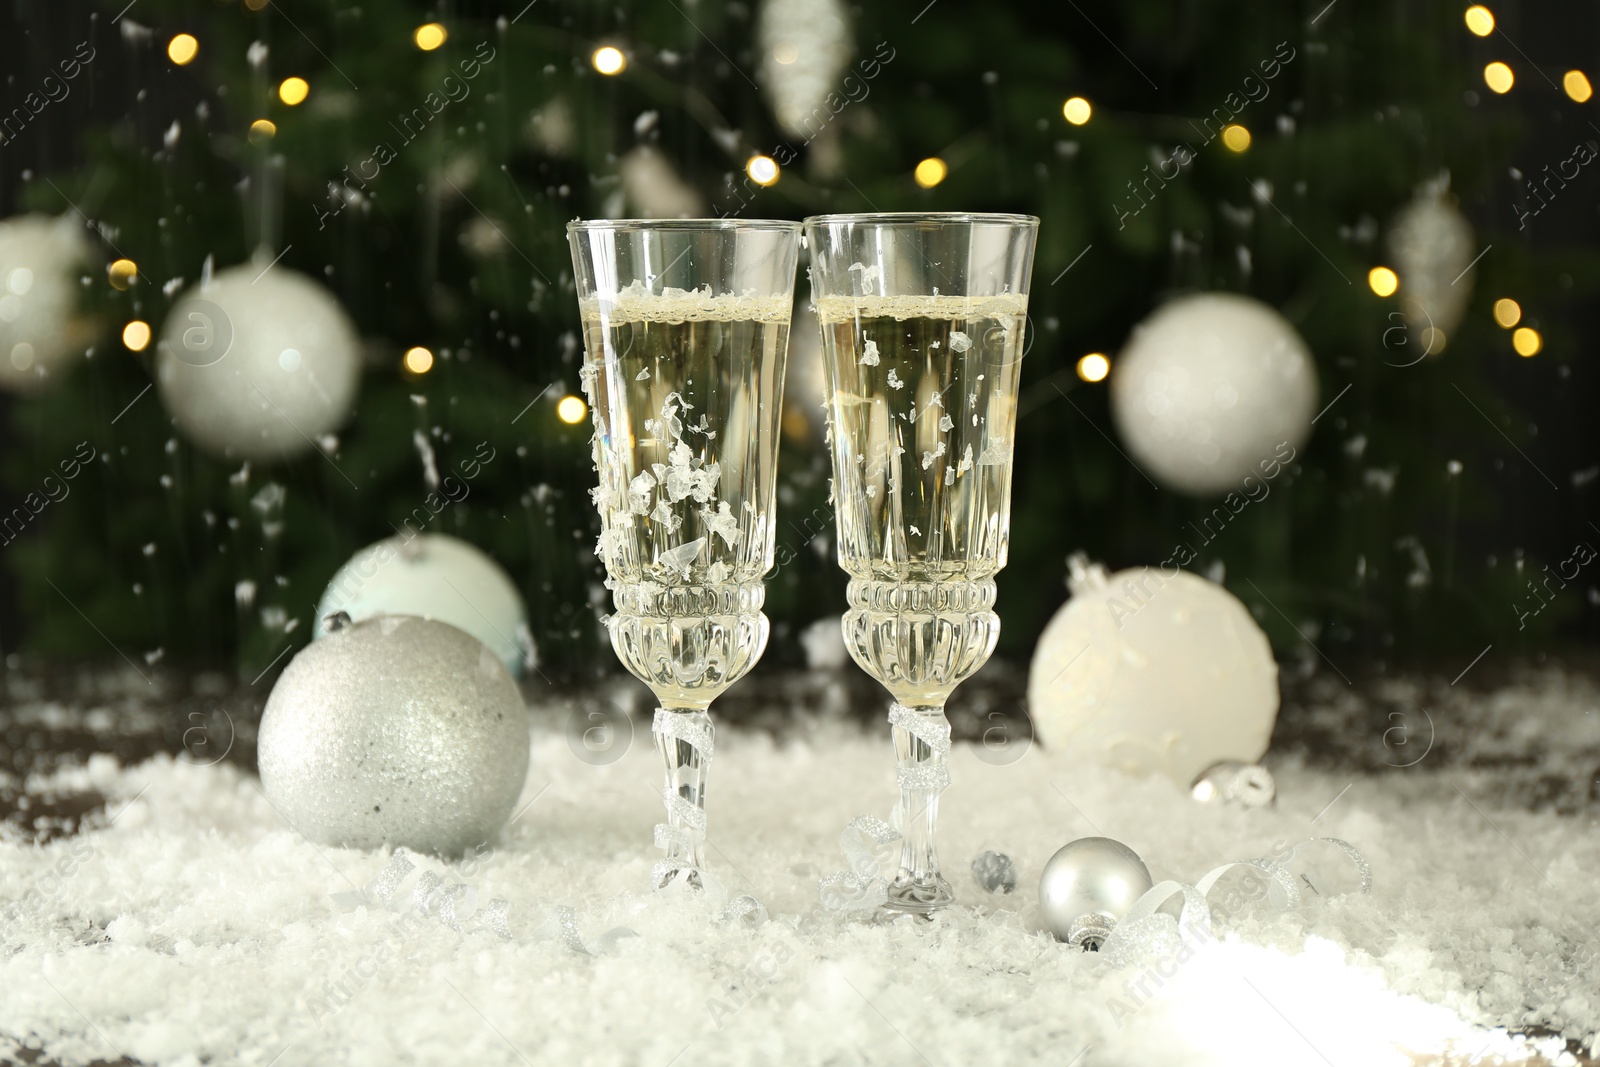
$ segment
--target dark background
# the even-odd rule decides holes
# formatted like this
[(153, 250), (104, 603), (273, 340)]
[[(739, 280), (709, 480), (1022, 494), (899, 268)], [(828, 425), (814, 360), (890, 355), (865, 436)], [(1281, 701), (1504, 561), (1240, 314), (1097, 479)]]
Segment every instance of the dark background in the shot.
[[(70, 92), (0, 150), (0, 214), (84, 210), (155, 283), (117, 293), (95, 268), (85, 307), (100, 325), (95, 357), (44, 396), (0, 398), (0, 513), (6, 513), (81, 439), (113, 457), (0, 553), (0, 646), (27, 659), (222, 665), (247, 679), (309, 634), (312, 607), (338, 564), (416, 506), (424, 491), (411, 430), (441, 426), (441, 465), (489, 438), (502, 457), (439, 526), (495, 554), (523, 588), (546, 674), (559, 679), (618, 671), (593, 619), (601, 611), (586, 427), (559, 423), (553, 402), (577, 389), (576, 309), (562, 225), (603, 213), (623, 153), (654, 144), (709, 205), (737, 203), (744, 157), (786, 142), (762, 94), (752, 5), (591, 4), (542, 1), (501, 29), (524, 5), (175, 2), (91, 5), (18, 3), (0, 22), (0, 110), (9, 111), (84, 39), (98, 51)], [(1491, 4), (1499, 29), (1481, 40), (1462, 25), (1463, 3), (938, 3), (852, 8), (855, 59), (887, 40), (897, 56), (838, 120), (837, 165), (808, 150), (741, 213), (795, 218), (818, 211), (937, 209), (1026, 211), (1042, 217), (1017, 447), (1010, 568), (1001, 576), (1002, 657), (1023, 661), (1064, 592), (1065, 556), (1079, 548), (1115, 567), (1157, 563), (1210, 503), (1151, 488), (1116, 452), (1106, 390), (1071, 373), (1083, 352), (1116, 353), (1133, 326), (1169, 295), (1206, 288), (1250, 293), (1285, 312), (1316, 355), (1324, 404), (1352, 383), (1270, 499), (1246, 512), (1198, 561), (1252, 608), (1283, 657), (1308, 655), (1305, 636), (1350, 670), (1465, 663), (1490, 643), (1512, 657), (1582, 654), (1600, 633), (1600, 571), (1592, 567), (1523, 630), (1513, 605), (1528, 578), (1599, 538), (1596, 348), (1600, 330), (1600, 167), (1592, 165), (1520, 232), (1521, 180), (1600, 136), (1600, 97), (1579, 106), (1550, 84), (1575, 67), (1600, 84), (1600, 13), (1592, 4)], [(130, 317), (159, 326), (171, 302), (159, 282), (242, 261), (251, 245), (238, 187), (253, 171), (244, 131), (263, 114), (280, 125), (270, 151), (284, 156), (283, 265), (325, 280), (362, 330), (369, 367), (336, 458), (360, 485), (352, 491), (316, 455), (253, 471), (247, 488), (228, 484), (238, 466), (179, 443), (154, 390), (113, 427), (109, 420), (148, 383), (154, 346), (135, 356), (116, 339)], [(1468, 317), (1444, 354), (1403, 370), (1386, 363), (1383, 338), (1396, 308), (1362, 284), (1369, 266), (1392, 262), (1381, 235), (1416, 187), (1444, 169), (1483, 246)], [(796, 557), (769, 580), (767, 669), (804, 662), (797, 631), (842, 609), (844, 578), (832, 561), (825, 450), (814, 411), (795, 398), (782, 460), (780, 558)], [(347, 212), (319, 231), (314, 207), (326, 182), (359, 157), (460, 58), (486, 39), (498, 50), (480, 87), (433, 139), (403, 152), (369, 213)], [(1125, 182), (1282, 42), (1297, 48), (1268, 99), (1244, 113), (1255, 143), (1241, 156), (1212, 145), (1133, 225), (1116, 227)], [(1518, 359), (1488, 308), (1509, 294), (1546, 341), (1537, 358)], [(574, 133), (559, 152), (529, 136), (529, 115), (562, 98)], [(266, 536), (248, 500), (269, 482), (286, 487), (285, 533)], [(501, 224), (514, 247), (483, 255), (462, 239), (482, 213)], [(631, 65), (616, 79), (594, 74), (587, 57), (602, 42), (623, 46)], [(1260, 205), (1243, 225), (1251, 180), (1269, 180), (1295, 229)], [(308, 104), (287, 110), (265, 92), (292, 73), (311, 81)], [(1480, 71), (1494, 58), (1512, 64), (1518, 83), (1505, 97), (1487, 92)], [(399, 354), (418, 343), (442, 356), (423, 380), (403, 373)], [(951, 163), (946, 182), (921, 191), (909, 175), (928, 154)], [(200, 57), (184, 68), (168, 61), (165, 43), (178, 31), (199, 37)], [(435, 19), (451, 29), (444, 49), (419, 53), (410, 31)], [(1067, 126), (1060, 103), (1075, 94), (1095, 102), (1088, 126)], [(266, 81), (254, 80), (243, 55), (254, 39), (269, 45)], [(248, 577), (264, 591), (253, 612), (234, 606), (233, 584)], [(207, 534), (205, 511), (242, 520), (233, 540)], [(291, 634), (260, 620), (265, 600), (302, 622)], [(434, 180), (465, 159), (465, 203)], [(1408, 582), (1419, 546), (1431, 564), (1427, 583)], [(1372, 486), (1370, 470), (1396, 472), (1392, 493)], [(184, 134), (170, 151), (161, 136), (177, 120)]]

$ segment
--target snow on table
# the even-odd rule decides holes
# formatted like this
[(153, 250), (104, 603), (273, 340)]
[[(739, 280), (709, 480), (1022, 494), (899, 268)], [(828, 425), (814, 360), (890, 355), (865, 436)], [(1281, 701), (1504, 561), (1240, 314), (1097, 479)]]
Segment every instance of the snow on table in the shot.
[[(163, 755), (126, 767), (105, 754), (33, 777), (29, 793), (98, 791), (108, 797), (103, 818), (46, 844), (0, 841), (0, 1056), (181, 1065), (213, 1060), (251, 1064), (813, 1064), (1252, 1064), (1366, 1067), (1420, 1063), (1577, 1062), (1566, 1039), (1592, 1047), (1600, 1021), (1600, 905), (1595, 892), (1600, 850), (1594, 815), (1536, 812), (1500, 801), (1494, 773), (1435, 760), (1366, 774), (1313, 768), (1295, 756), (1271, 759), (1279, 800), (1256, 812), (1200, 805), (1170, 781), (1127, 778), (1035, 746), (1013, 764), (995, 767), (958, 742), (940, 827), (940, 853), (961, 904), (931, 921), (846, 919), (819, 907), (816, 879), (844, 867), (838, 835), (856, 814), (886, 816), (897, 792), (887, 730), (821, 716), (777, 738), (726, 726), (720, 733), (709, 802), (711, 855), (731, 893), (756, 896), (770, 918), (722, 920), (704, 895), (647, 892), (651, 826), (659, 817), (660, 768), (642, 717), (627, 755), (606, 767), (578, 760), (563, 733), (571, 701), (533, 707), (533, 758), (518, 817), (498, 839), (452, 864), (417, 857), (421, 869), (508, 903), (509, 941), (476, 915), (456, 929), (350, 901), (390, 864), (390, 854), (313, 846), (283, 823), (248, 770)], [(1372, 895), (1313, 895), (1295, 912), (1245, 907), (1190, 956), (1116, 969), (1041, 933), (1035, 890), (1042, 865), (1067, 840), (1099, 833), (1138, 850), (1156, 877), (1192, 881), (1213, 866), (1321, 835), (1346, 839), (1367, 856), (1376, 881)], [(1481, 699), (1523, 720), (1595, 721), (1594, 688), (1564, 680)], [(1021, 878), (1015, 895), (987, 896), (967, 873), (972, 857), (991, 848), (1011, 855)]]

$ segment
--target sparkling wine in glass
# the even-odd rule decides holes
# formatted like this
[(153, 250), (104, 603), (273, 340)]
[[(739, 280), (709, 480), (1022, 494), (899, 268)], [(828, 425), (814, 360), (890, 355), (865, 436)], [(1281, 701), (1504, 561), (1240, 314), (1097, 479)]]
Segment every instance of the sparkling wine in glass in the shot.
[(953, 891), (939, 871), (934, 838), (939, 795), (949, 782), (950, 727), (943, 708), (952, 690), (987, 661), (998, 637), (994, 576), (1006, 563), (1011, 472), (1018, 383), (1037, 218), (1010, 215), (889, 213), (813, 217), (805, 222), (815, 306), (829, 378), (829, 413), (839, 561), (850, 577), (842, 631), (852, 658), (893, 696), (889, 717), (898, 764), (903, 845), (899, 872), (888, 889), (887, 908), (924, 914), (953, 903)]
[(591, 492), (603, 527), (596, 550), (606, 568), (615, 611), (605, 619), (615, 652), (627, 670), (650, 686), (659, 701), (652, 726), (666, 769), (666, 822), (656, 827), (655, 840), (666, 856), (653, 867), (652, 882), (658, 888), (680, 877), (698, 887), (705, 869), (706, 783), (715, 732), (708, 711), (711, 702), (758, 661), (768, 639), (763, 580), (774, 559), (775, 486), (782, 394), (799, 238), (798, 223), (754, 220), (616, 221), (576, 222), (568, 225), (587, 355), (580, 376), (592, 410), (598, 487)]

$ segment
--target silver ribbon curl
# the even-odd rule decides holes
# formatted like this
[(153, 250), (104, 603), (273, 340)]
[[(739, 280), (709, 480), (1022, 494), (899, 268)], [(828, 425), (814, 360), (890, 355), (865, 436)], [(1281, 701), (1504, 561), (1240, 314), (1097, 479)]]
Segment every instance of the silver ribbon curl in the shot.
[(947, 761), (951, 748), (951, 726), (942, 716), (937, 719), (920, 714), (895, 702), (890, 708), (888, 719), (891, 727), (898, 727), (905, 730), (932, 750), (932, 759), (923, 761), (909, 760), (900, 762), (898, 766), (898, 783), (902, 789), (944, 789), (951, 782)]
[[(671, 822), (655, 824), (653, 836), (655, 847), (668, 851), (680, 850), (691, 853), (707, 837), (707, 818), (704, 810), (686, 800), (669, 785), (663, 788), (663, 802), (670, 819), (676, 818), (682, 823), (682, 827)], [(657, 707), (652, 722), (652, 731), (661, 737), (685, 742), (700, 754), (703, 774), (714, 756), (714, 735), (710, 730), (692, 721), (688, 715)], [(653, 888), (663, 888), (672, 882), (686, 881), (693, 875), (699, 875), (703, 886), (709, 877), (704, 870), (679, 860), (664, 859), (653, 864), (650, 877)]]
[[(1307, 839), (1290, 848), (1281, 863), (1262, 856), (1226, 863), (1209, 871), (1194, 884), (1164, 880), (1141, 896), (1114, 928), (1101, 947), (1099, 955), (1114, 966), (1124, 966), (1152, 956), (1179, 953), (1190, 940), (1205, 942), (1213, 939), (1213, 915), (1207, 896), (1225, 874), (1242, 866), (1260, 870), (1271, 876), (1285, 910), (1299, 906), (1301, 899), (1299, 884), (1286, 866), (1308, 847), (1322, 842), (1336, 846), (1351, 859), (1360, 877), (1360, 893), (1371, 893), (1373, 882), (1370, 866), (1360, 851), (1341, 839), (1322, 837)], [(1183, 896), (1178, 918), (1158, 911), (1175, 893)]]
[(882, 876), (876, 851), (901, 839), (902, 834), (884, 821), (870, 816), (861, 816), (852, 820), (840, 834), (840, 847), (849, 865), (848, 870), (828, 875), (819, 880), (819, 894), (824, 908), (848, 913), (874, 910), (887, 901), (887, 880)]

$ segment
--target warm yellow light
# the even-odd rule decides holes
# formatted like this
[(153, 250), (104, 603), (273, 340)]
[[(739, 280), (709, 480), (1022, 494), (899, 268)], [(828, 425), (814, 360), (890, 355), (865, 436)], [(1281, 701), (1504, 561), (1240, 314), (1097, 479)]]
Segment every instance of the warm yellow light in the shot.
[(1424, 355), (1429, 356), (1437, 355), (1443, 352), (1447, 343), (1447, 337), (1444, 331), (1436, 326), (1430, 325), (1422, 330), (1420, 338)]
[(1464, 16), (1465, 22), (1470, 32), (1481, 37), (1486, 37), (1493, 31), (1495, 24), (1494, 16), (1487, 8), (1481, 5), (1474, 5), (1466, 9)]
[(1092, 108), (1089, 102), (1083, 97), (1072, 97), (1063, 104), (1063, 115), (1070, 124), (1080, 126), (1085, 124), (1090, 120), (1092, 113)]
[(1396, 292), (1399, 286), (1399, 278), (1393, 270), (1384, 266), (1378, 266), (1371, 269), (1368, 274), (1368, 284), (1372, 291), (1380, 297), (1387, 297)]
[(782, 65), (791, 65), (799, 59), (799, 51), (797, 46), (789, 42), (784, 42), (777, 45), (773, 50), (773, 60)]
[(121, 258), (114, 261), (108, 268), (109, 280), (114, 289), (125, 290), (131, 288), (138, 273), (138, 268), (134, 261), (125, 258)]
[(307, 98), (309, 91), (309, 84), (305, 79), (295, 76), (285, 79), (280, 85), (278, 91), (279, 96), (283, 103), (292, 106), (300, 104)]
[(623, 53), (614, 46), (602, 46), (594, 51), (591, 58), (592, 65), (596, 71), (604, 75), (616, 75), (625, 70), (627, 61)]
[(918, 163), (914, 172), (914, 178), (917, 184), (923, 188), (931, 188), (941, 183), (947, 175), (948, 168), (944, 161), (937, 157), (929, 157)]
[(1484, 79), (1487, 86), (1494, 92), (1498, 94), (1504, 94), (1512, 88), (1515, 80), (1513, 72), (1507, 64), (1496, 60), (1484, 67)]
[(779, 167), (775, 160), (765, 155), (755, 155), (748, 160), (746, 168), (747, 174), (752, 181), (761, 186), (770, 186), (778, 180), (780, 173)]
[(1110, 361), (1106, 356), (1100, 353), (1089, 353), (1080, 358), (1076, 366), (1077, 375), (1085, 382), (1099, 382), (1106, 378), (1110, 369)]
[(1513, 346), (1517, 353), (1524, 357), (1531, 357), (1537, 354), (1542, 348), (1542, 338), (1538, 331), (1529, 327), (1520, 327), (1513, 332), (1512, 339)]
[(1587, 102), (1594, 93), (1590, 82), (1586, 75), (1580, 70), (1569, 70), (1563, 77), (1563, 89), (1573, 101), (1580, 103)]
[(569, 395), (562, 398), (557, 404), (556, 411), (558, 418), (566, 424), (577, 424), (583, 420), (587, 412), (587, 406), (581, 398), (573, 395)]
[(1236, 124), (1232, 124), (1225, 127), (1222, 132), (1222, 140), (1227, 148), (1237, 153), (1241, 153), (1247, 150), (1250, 146), (1252, 139), (1250, 132), (1246, 127)]
[(418, 48), (424, 51), (432, 51), (443, 45), (447, 39), (448, 33), (444, 26), (438, 23), (429, 23), (418, 27), (414, 32), (413, 36), (414, 42)]
[(186, 33), (175, 35), (169, 42), (167, 52), (170, 60), (175, 64), (180, 66), (188, 64), (194, 59), (198, 51), (198, 42), (195, 37)]
[(418, 346), (408, 349), (403, 358), (403, 364), (406, 370), (413, 374), (420, 375), (427, 373), (432, 367), (434, 363), (434, 357), (431, 351), (425, 347)]
[(1496, 321), (1501, 327), (1509, 329), (1515, 326), (1520, 321), (1522, 313), (1520, 306), (1515, 300), (1508, 298), (1502, 298), (1497, 300), (1493, 306), (1493, 315)]
[(143, 351), (149, 343), (151, 336), (151, 330), (148, 324), (139, 320), (133, 320), (126, 324), (122, 332), (122, 340), (126, 348), (134, 352)]
[(276, 125), (268, 119), (259, 119), (251, 124), (248, 133), (248, 140), (253, 144), (260, 145), (272, 139), (276, 133)]

